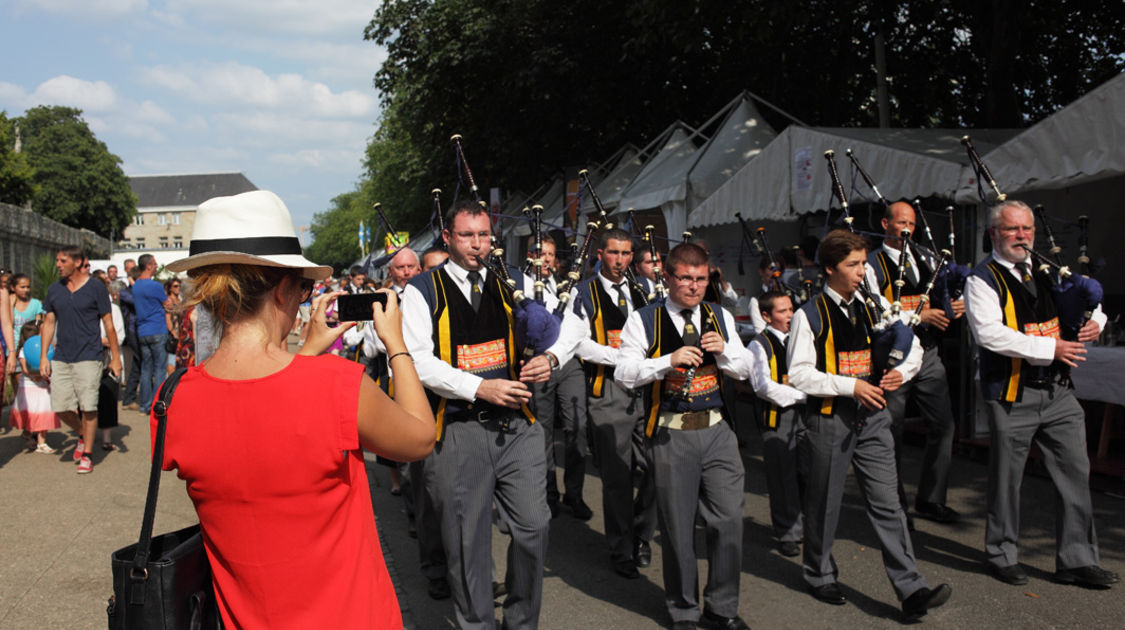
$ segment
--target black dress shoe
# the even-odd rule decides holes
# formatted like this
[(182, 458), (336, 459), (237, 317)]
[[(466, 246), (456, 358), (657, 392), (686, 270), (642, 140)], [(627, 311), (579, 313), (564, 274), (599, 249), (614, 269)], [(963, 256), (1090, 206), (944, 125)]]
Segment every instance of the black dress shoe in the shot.
[(1084, 567), (1058, 570), (1053, 577), (1054, 581), (1064, 584), (1072, 584), (1088, 588), (1104, 589), (1120, 581), (1118, 574), (1102, 569), (1094, 564)]
[(619, 575), (627, 579), (635, 579), (640, 577), (635, 563), (631, 558), (623, 557), (616, 557), (612, 559), (614, 571)]
[(795, 557), (801, 553), (799, 547), (795, 541), (779, 541), (778, 548), (780, 554), (786, 557)]
[(923, 587), (905, 599), (902, 603), (902, 609), (906, 620), (917, 620), (926, 614), (928, 610), (942, 605), (948, 600), (952, 592), (951, 587), (947, 584), (942, 584), (934, 589)]
[(567, 496), (563, 498), (563, 504), (571, 509), (575, 518), (584, 521), (588, 521), (593, 515), (591, 508), (585, 504), (581, 497), (572, 498)]
[(638, 538), (634, 540), (633, 553), (633, 558), (636, 566), (642, 568), (650, 566), (651, 562), (651, 547), (648, 541)]
[(1020, 565), (1016, 564), (1001, 567), (989, 564), (991, 574), (997, 579), (1008, 584), (1015, 585), (1023, 585), (1028, 583), (1028, 577)]
[(949, 524), (957, 522), (961, 515), (955, 510), (943, 504), (924, 502), (917, 502), (915, 506), (915, 513), (919, 516), (935, 522)]
[(705, 609), (698, 623), (699, 627), (711, 630), (750, 630), (748, 624), (738, 616), (730, 617), (724, 617), (713, 613)]
[(697, 627), (696, 623), (692, 621), (674, 621), (671, 626), (670, 625), (671, 630), (695, 630)]
[(847, 600), (843, 592), (837, 583), (833, 582), (826, 584), (811, 588), (811, 593), (817, 600), (834, 605), (844, 605)]
[(443, 600), (449, 598), (451, 595), (450, 585), (445, 577), (441, 577), (429, 580), (429, 584), (427, 590), (428, 594), (432, 599), (439, 600)]

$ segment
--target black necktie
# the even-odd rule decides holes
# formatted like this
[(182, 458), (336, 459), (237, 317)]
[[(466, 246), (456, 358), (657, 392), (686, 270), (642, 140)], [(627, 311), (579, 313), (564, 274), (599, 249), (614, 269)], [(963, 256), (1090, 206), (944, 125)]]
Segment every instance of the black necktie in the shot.
[(613, 287), (617, 294), (617, 306), (624, 312), (626, 311), (628, 306), (627, 303), (622, 286), (623, 286), (624, 282), (614, 284)]
[(850, 322), (853, 326), (857, 325), (860, 315), (860, 301), (854, 298), (850, 305), (841, 300), (841, 306), (847, 311)]
[(1030, 292), (1033, 297), (1037, 297), (1037, 288), (1034, 280), (1030, 273), (1029, 265), (1025, 262), (1015, 263), (1015, 269), (1019, 272), (1022, 285)]
[(684, 345), (693, 346), (698, 346), (700, 343), (700, 335), (692, 321), (692, 309), (683, 309), (680, 313), (684, 320), (684, 333), (682, 337)]
[(906, 274), (912, 284), (917, 286), (919, 279), (918, 272), (916, 266), (911, 262), (911, 258), (907, 257), (904, 262), (904, 266), (906, 270)]
[(479, 272), (475, 271), (471, 271), (466, 275), (471, 285), (470, 294), (470, 300), (472, 308), (475, 312), (479, 310), (482, 295), (480, 285), (481, 276)]

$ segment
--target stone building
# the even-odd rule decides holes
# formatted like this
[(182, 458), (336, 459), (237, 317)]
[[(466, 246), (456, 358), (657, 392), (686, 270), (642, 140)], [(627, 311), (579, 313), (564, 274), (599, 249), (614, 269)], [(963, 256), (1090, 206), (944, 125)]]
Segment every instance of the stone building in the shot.
[(186, 256), (196, 211), (199, 204), (213, 197), (234, 195), (259, 189), (241, 173), (199, 174), (135, 176), (129, 178), (131, 188), (138, 199), (137, 212), (132, 225), (127, 226), (113, 256), (113, 260), (137, 257), (145, 253), (153, 254), (160, 265)]

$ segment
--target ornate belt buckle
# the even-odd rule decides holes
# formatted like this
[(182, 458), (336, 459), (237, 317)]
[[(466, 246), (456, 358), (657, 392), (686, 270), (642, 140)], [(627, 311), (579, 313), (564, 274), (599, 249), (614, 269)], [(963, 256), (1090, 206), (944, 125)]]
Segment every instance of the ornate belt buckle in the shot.
[(710, 421), (710, 411), (697, 411), (684, 413), (681, 420), (681, 425), (683, 430), (698, 430), (708, 428)]

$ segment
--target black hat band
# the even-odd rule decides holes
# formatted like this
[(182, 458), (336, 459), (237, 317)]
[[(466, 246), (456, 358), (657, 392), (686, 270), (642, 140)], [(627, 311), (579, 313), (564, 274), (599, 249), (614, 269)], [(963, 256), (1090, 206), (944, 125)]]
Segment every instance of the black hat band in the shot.
[(215, 239), (194, 239), (190, 242), (189, 255), (194, 255), (217, 251), (226, 252), (235, 252), (259, 256), (282, 255), (302, 255), (302, 250), (299, 239), (295, 237), (275, 236), (277, 237), (258, 237)]

